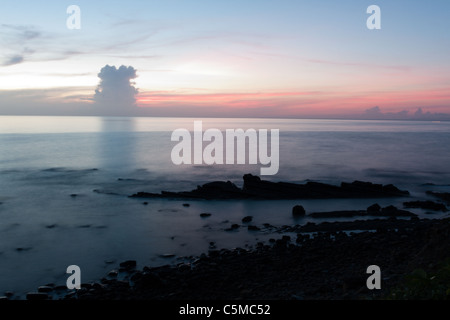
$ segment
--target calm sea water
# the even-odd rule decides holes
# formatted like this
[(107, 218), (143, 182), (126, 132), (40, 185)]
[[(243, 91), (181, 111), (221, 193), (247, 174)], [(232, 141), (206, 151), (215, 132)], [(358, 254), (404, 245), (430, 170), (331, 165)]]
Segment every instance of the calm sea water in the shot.
[[(193, 120), (203, 120), (203, 129), (280, 129), (280, 169), (277, 175), (263, 177), (268, 180), (302, 182), (308, 179), (330, 183), (358, 180), (395, 184), (412, 192), (413, 196), (422, 197), (425, 190), (448, 190), (450, 182), (450, 122), (442, 122), (243, 119), (133, 118), (59, 117), (6, 117), (0, 117), (0, 286), (0, 294), (9, 289), (20, 295), (46, 283), (65, 284), (67, 266), (74, 264), (81, 266), (83, 282), (88, 282), (101, 277), (123, 260), (136, 259), (141, 266), (174, 263), (183, 256), (197, 255), (208, 250), (211, 241), (220, 249), (249, 245), (277, 236), (243, 230), (231, 233), (223, 230), (246, 215), (254, 215), (254, 225), (268, 223), (282, 225), (309, 222), (308, 217), (298, 222), (291, 217), (290, 210), (297, 201), (189, 201), (191, 207), (183, 207), (180, 200), (150, 200), (147, 205), (126, 196), (138, 191), (158, 192), (162, 190), (180, 191), (193, 189), (198, 185), (215, 180), (230, 180), (241, 186), (243, 173), (259, 174), (261, 165), (175, 166), (170, 157), (174, 143), (170, 139), (172, 131), (178, 128), (193, 130)], [(309, 200), (300, 202), (309, 211), (364, 209), (374, 201), (373, 200)], [(198, 218), (201, 212), (213, 213), (210, 219)], [(162, 258), (163, 254), (175, 254), (173, 259)], [(391, 204), (392, 200), (379, 200), (379, 204)]]

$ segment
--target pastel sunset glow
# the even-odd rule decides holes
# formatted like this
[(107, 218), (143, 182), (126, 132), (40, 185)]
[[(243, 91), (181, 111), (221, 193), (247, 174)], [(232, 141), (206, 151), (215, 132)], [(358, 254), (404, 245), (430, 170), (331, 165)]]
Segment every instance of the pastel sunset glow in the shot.
[[(43, 3), (32, 1), (9, 2), (1, 5), (0, 22), (0, 114), (109, 115), (107, 107), (97, 108), (98, 100), (99, 73), (104, 66), (131, 67), (135, 73), (126, 80), (135, 91), (133, 109), (125, 107), (114, 115), (218, 117), (359, 118), (406, 118), (411, 116), (450, 120), (450, 2), (437, 0), (426, 4), (419, 1), (325, 1), (135, 1), (94, 1), (47, 1)], [(77, 4), (81, 10), (81, 30), (69, 30), (66, 26), (67, 6)], [(381, 30), (369, 30), (365, 23), (370, 15), (365, 11), (373, 3), (381, 8)], [(120, 97), (121, 89), (114, 90)]]

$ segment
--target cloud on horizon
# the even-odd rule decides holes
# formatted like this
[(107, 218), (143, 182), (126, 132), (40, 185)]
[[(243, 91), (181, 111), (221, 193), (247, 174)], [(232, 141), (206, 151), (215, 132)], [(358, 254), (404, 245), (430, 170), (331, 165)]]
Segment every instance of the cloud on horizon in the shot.
[(361, 118), (369, 120), (418, 120), (441, 121), (446, 121), (450, 120), (450, 114), (444, 113), (433, 113), (428, 111), (424, 112), (420, 106), (413, 114), (406, 110), (395, 112), (382, 112), (381, 108), (377, 106), (365, 110)]
[(137, 70), (130, 66), (127, 67), (123, 65), (118, 68), (114, 66), (107, 65), (103, 67), (98, 75), (100, 81), (98, 85), (93, 98), (94, 102), (93, 108), (94, 113), (101, 115), (116, 116), (125, 116), (136, 115), (137, 110), (136, 99), (138, 92), (134, 85), (133, 79), (137, 78)]

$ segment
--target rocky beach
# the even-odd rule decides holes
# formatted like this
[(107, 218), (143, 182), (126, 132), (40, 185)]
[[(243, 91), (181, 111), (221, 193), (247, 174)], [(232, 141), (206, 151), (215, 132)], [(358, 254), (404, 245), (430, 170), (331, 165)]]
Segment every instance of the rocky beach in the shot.
[[(81, 290), (68, 290), (65, 286), (52, 284), (43, 285), (27, 295), (28, 300), (54, 299), (67, 300), (279, 300), (335, 300), (406, 299), (411, 298), (409, 288), (403, 289), (408, 278), (419, 271), (426, 273), (422, 281), (429, 281), (433, 272), (438, 272), (450, 254), (450, 219), (447, 214), (440, 218), (433, 218), (433, 214), (447, 212), (448, 194), (428, 192), (421, 200), (405, 201), (402, 209), (392, 205), (383, 207), (376, 203), (364, 209), (322, 212), (306, 212), (300, 204), (292, 208), (292, 215), (300, 218), (306, 216), (311, 218), (338, 217), (352, 218), (351, 221), (323, 222), (278, 226), (265, 223), (260, 225), (253, 222), (253, 216), (244, 217), (239, 223), (230, 224), (223, 232), (232, 232), (246, 228), (248, 232), (270, 234), (270, 240), (253, 245), (227, 249), (217, 249), (214, 242), (210, 243), (209, 251), (197, 256), (184, 257), (176, 262), (162, 266), (137, 268), (137, 261), (131, 260), (122, 262), (98, 281), (82, 284)], [(210, 183), (191, 192), (151, 194), (138, 193), (137, 198), (161, 196), (188, 199), (192, 197), (214, 198), (221, 195), (242, 197), (251, 190), (253, 196), (259, 198), (274, 197), (273, 189), (281, 185), (263, 181), (258, 177), (246, 175), (244, 188), (240, 189), (230, 183)], [(366, 197), (370, 198), (404, 196), (410, 194), (391, 185), (385, 186), (359, 182), (334, 187), (308, 183), (309, 187), (314, 186), (314, 196)], [(381, 268), (381, 290), (368, 290), (366, 283), (368, 276), (367, 267), (375, 264)], [(294, 190), (300, 199), (304, 196), (298, 192), (299, 188), (310, 195), (312, 189), (293, 184), (282, 184), (277, 197), (292, 196)], [(439, 287), (442, 294), (437, 297), (446, 299), (450, 283), (445, 282)], [(420, 218), (413, 211), (414, 207), (426, 210), (430, 218)], [(208, 219), (212, 213), (201, 213), (199, 218)], [(430, 297), (426, 291), (420, 292), (424, 297), (433, 298), (430, 288)], [(248, 187), (249, 180), (252, 184), (252, 189)], [(224, 188), (230, 193), (222, 193)]]

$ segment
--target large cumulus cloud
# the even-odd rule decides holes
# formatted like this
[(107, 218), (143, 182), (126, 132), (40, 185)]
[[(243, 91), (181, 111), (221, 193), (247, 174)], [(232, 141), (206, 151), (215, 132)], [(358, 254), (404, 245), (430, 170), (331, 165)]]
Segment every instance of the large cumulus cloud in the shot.
[(94, 95), (95, 109), (96, 113), (101, 115), (124, 116), (135, 115), (137, 111), (136, 98), (138, 91), (135, 87), (133, 79), (137, 78), (137, 70), (130, 66), (127, 67), (123, 65), (118, 68), (107, 65), (103, 67), (98, 75), (100, 81)]

